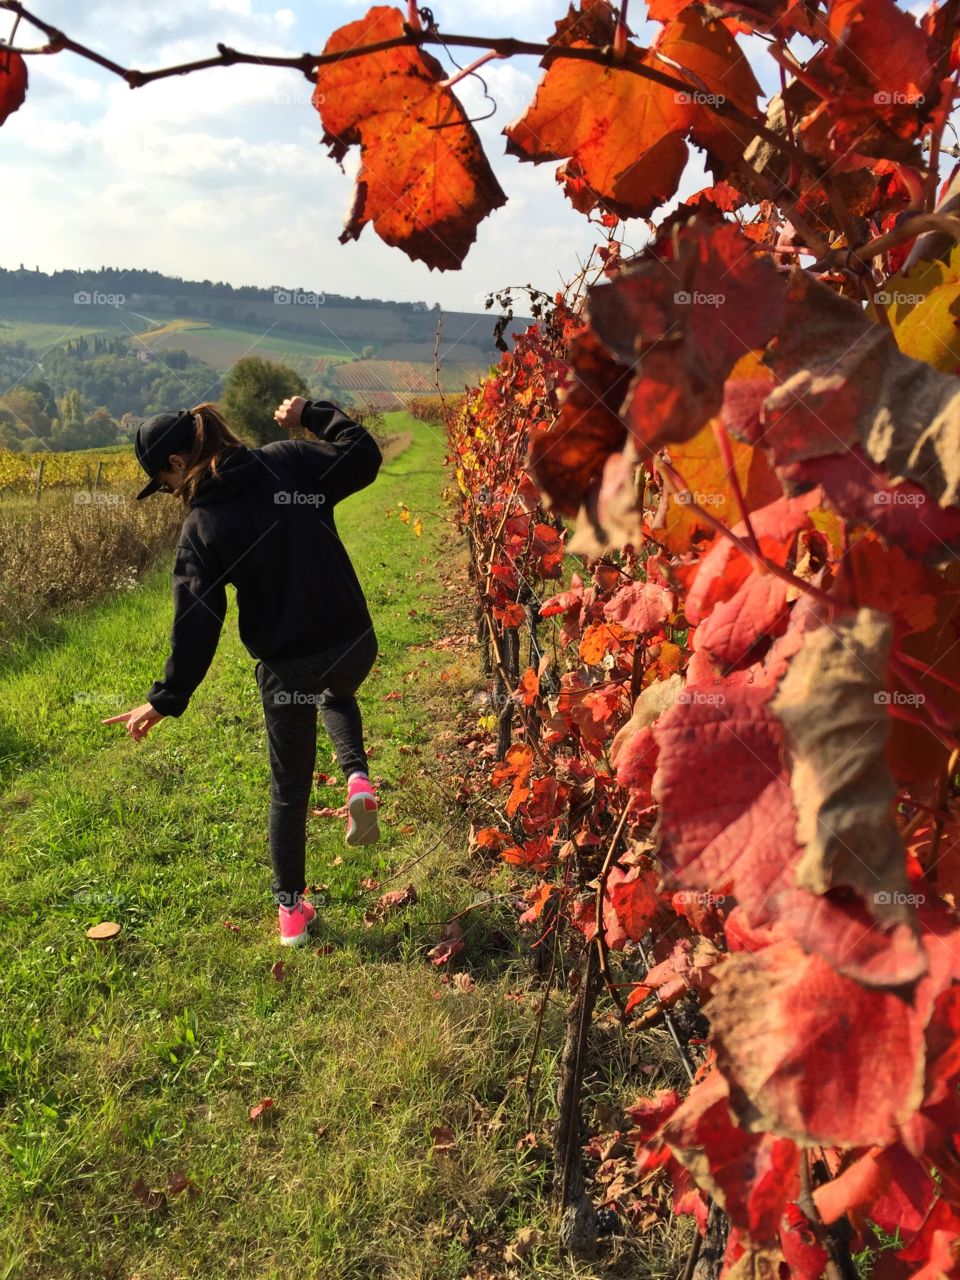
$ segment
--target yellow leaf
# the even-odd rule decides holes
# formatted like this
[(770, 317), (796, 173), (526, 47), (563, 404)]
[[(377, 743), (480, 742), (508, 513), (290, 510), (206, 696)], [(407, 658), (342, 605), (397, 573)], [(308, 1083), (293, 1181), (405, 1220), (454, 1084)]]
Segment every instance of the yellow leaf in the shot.
[(960, 330), (956, 327), (960, 314), (960, 245), (956, 245), (947, 261), (935, 260), (918, 263), (909, 273), (892, 276), (876, 296), (876, 300), (885, 307), (899, 348), (906, 355), (925, 362), (942, 372), (953, 373), (960, 362)]

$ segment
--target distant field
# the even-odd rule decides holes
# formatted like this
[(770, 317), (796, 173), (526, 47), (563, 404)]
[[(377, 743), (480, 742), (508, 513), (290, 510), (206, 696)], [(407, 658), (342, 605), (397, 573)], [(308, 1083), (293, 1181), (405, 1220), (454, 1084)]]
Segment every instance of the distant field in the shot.
[(138, 335), (144, 345), (156, 349), (179, 349), (224, 373), (244, 355), (257, 354), (291, 364), (301, 372), (312, 372), (316, 359), (333, 357), (342, 362), (350, 362), (357, 354), (349, 347), (338, 343), (332, 338), (326, 342), (295, 335), (229, 326), (209, 326), (201, 322), (192, 322), (193, 327), (176, 327), (166, 324), (163, 329)]
[[(334, 386), (353, 392), (376, 392), (393, 391), (417, 395), (436, 394), (436, 372), (433, 363), (377, 360), (364, 360), (345, 365), (338, 365), (327, 370), (327, 375)], [(461, 392), (466, 385), (474, 385), (487, 370), (479, 366), (463, 364), (446, 364), (441, 367), (440, 382), (444, 392)]]
[(63, 452), (57, 456), (63, 457), (80, 456), (95, 456), (117, 454), (131, 453), (133, 449), (133, 442), (126, 442), (115, 445), (99, 446), (86, 449)]
[(89, 336), (107, 331), (114, 335), (118, 328), (123, 328), (115, 316), (106, 321), (99, 313), (101, 309), (85, 318), (81, 309), (77, 308), (79, 315), (72, 322), (26, 321), (16, 321), (0, 317), (0, 342), (16, 343), (21, 340), (39, 352), (55, 347), (82, 336)]
[(200, 320), (179, 318), (172, 320), (158, 328), (149, 328), (142, 332), (133, 335), (134, 340), (145, 339), (149, 338), (154, 341), (162, 337), (193, 329), (206, 329), (210, 327), (208, 323)]

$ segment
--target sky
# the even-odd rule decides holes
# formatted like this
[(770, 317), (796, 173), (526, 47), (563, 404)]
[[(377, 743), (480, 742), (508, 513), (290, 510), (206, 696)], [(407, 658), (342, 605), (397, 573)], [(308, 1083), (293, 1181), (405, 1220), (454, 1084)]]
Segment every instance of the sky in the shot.
[[(28, 100), (0, 129), (4, 197), (0, 205), (0, 265), (42, 269), (146, 268), (193, 279), (442, 304), (446, 310), (479, 310), (491, 289), (529, 283), (551, 293), (576, 272), (598, 236), (583, 216), (570, 209), (554, 176), (556, 164), (531, 165), (506, 156), (501, 131), (533, 97), (539, 73), (534, 59), (489, 63), (482, 71), (498, 106), (496, 114), (476, 127), (509, 203), (486, 218), (461, 271), (436, 272), (381, 243), (370, 225), (347, 246), (337, 241), (350, 205), (358, 154), (354, 148), (341, 171), (320, 144), (321, 122), (310, 101), (312, 85), (296, 70), (249, 66), (219, 67), (132, 90), (119, 78), (70, 52), (30, 58)], [(280, 8), (266, 0), (166, 0), (161, 4), (139, 0), (31, 0), (36, 15), (124, 66), (145, 70), (215, 54), (218, 40), (246, 52), (296, 55), (320, 51), (332, 30), (364, 14), (369, 0), (294, 0)], [(497, 8), (474, 0), (436, 0), (433, 9), (442, 29), (460, 34), (492, 34), (544, 40), (567, 8), (567, 0), (514, 0)], [(476, 81), (469, 77), (456, 88), (471, 117), (490, 110)], [(710, 183), (694, 150), (680, 193), (686, 195)], [(628, 242), (637, 249), (648, 239), (644, 222), (628, 223)], [(41, 44), (37, 30), (24, 21), (17, 32), (17, 45)], [(13, 16), (0, 14), (4, 37)], [(455, 51), (460, 62), (470, 61), (472, 51)]]

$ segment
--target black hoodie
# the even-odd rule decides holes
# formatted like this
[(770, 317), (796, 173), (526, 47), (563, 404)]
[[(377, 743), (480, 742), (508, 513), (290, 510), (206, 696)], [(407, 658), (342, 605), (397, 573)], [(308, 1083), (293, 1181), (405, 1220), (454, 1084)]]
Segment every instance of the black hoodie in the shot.
[(301, 421), (319, 440), (280, 440), (259, 448), (238, 447), (221, 461), (218, 474), (201, 479), (180, 535), (173, 574), (174, 620), (164, 678), (153, 685), (146, 697), (162, 716), (181, 716), (213, 660), (226, 611), (226, 583), (235, 585), (240, 638), (251, 655), (265, 662), (303, 656), (332, 647), (373, 627), (363, 591), (334, 524), (334, 504), (373, 482), (383, 459), (372, 435), (328, 401), (307, 402)]

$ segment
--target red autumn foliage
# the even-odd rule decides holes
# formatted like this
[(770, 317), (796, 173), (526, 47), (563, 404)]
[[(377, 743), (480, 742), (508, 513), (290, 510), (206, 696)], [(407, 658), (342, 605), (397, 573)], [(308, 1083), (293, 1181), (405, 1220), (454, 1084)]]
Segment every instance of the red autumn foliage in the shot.
[[(473, 840), (537, 879), (526, 895), (525, 922), (576, 931), (607, 960), (646, 941), (654, 962), (629, 996), (627, 1018), (679, 1001), (701, 1003), (710, 1031), (698, 1076), (684, 1098), (671, 1090), (628, 1108), (636, 1176), (667, 1178), (673, 1207), (705, 1230), (710, 1200), (731, 1220), (723, 1275), (816, 1278), (828, 1267), (827, 1232), (844, 1219), (849, 1250), (874, 1246), (870, 1223), (897, 1237), (873, 1274), (934, 1280), (960, 1271), (960, 799), (955, 793), (960, 736), (960, 354), (956, 334), (956, 175), (940, 190), (941, 141), (958, 93), (957, 11), (951, 0), (935, 0), (923, 17), (889, 0), (652, 1), (647, 15), (660, 29), (640, 48), (608, 0), (583, 0), (555, 25), (533, 101), (505, 131), (511, 155), (554, 164), (566, 198), (605, 235), (582, 289), (546, 308), (448, 422), (450, 457), (470, 538), (477, 598), (502, 656), (532, 619), (537, 642), (507, 701), (520, 732), (488, 779), (504, 816)], [(429, 38), (416, 11), (380, 5), (331, 35), (314, 101), (334, 158), (361, 149), (354, 205), (342, 238), (355, 239), (365, 226), (433, 268), (459, 267), (482, 219), (505, 200), (447, 72), (422, 46)], [(650, 216), (680, 188), (691, 143), (705, 153), (713, 183), (654, 224), (647, 247), (627, 258), (619, 218)], [(0, 124), (25, 101), (25, 59), (0, 50)], [(764, 104), (743, 36), (779, 88)], [(428, 953), (440, 966), (464, 946), (454, 931)], [(146, 1205), (166, 1197), (140, 1182), (133, 1189)], [(567, 583), (563, 559), (583, 557)]]

